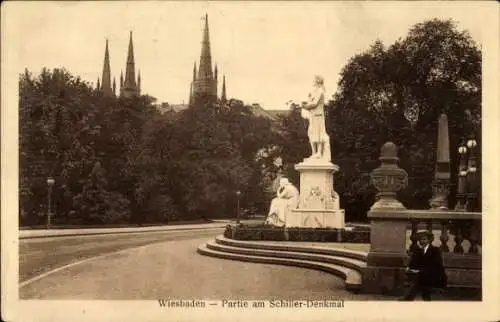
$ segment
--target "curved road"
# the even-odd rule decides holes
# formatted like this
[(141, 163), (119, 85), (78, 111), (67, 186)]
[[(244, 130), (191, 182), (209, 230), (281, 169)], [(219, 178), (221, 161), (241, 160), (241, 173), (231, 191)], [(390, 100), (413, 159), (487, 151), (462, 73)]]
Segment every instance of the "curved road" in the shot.
[[(376, 299), (372, 296), (354, 295), (344, 290), (343, 280), (329, 274), (312, 270), (282, 266), (240, 262), (213, 258), (200, 255), (196, 252), (197, 246), (221, 233), (222, 229), (166, 232), (119, 235), (87, 236), (21, 240), (20, 251), (20, 299), (27, 299), (127, 300), (139, 300), (167, 298), (200, 299), (270, 299), (274, 298), (287, 299)], [(89, 260), (62, 269), (39, 279), (36, 276), (85, 259)]]
[(134, 247), (151, 244), (156, 242), (191, 239), (199, 237), (210, 237), (222, 233), (223, 229), (219, 228), (206, 228), (197, 230), (160, 231), (144, 233), (105, 234), (101, 235), (89, 235), (39, 238), (25, 239), (20, 239), (19, 268), (19, 278), (21, 283), (29, 279), (46, 272), (72, 263), (104, 254), (118, 251)]

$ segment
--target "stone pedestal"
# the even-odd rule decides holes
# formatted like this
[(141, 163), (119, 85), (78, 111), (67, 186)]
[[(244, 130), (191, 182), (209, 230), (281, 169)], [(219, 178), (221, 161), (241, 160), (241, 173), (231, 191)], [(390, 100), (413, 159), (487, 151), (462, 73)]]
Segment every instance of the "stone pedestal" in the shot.
[(409, 214), (401, 203), (396, 198), (396, 192), (404, 188), (407, 184), (407, 172), (398, 167), (397, 147), (393, 142), (387, 142), (382, 147), (380, 156), (381, 166), (371, 172), (372, 183), (378, 191), (379, 200), (372, 206), (368, 216), (371, 220), (370, 243), (370, 249), (367, 259), (367, 266), (363, 274), (362, 291), (367, 293), (388, 294), (401, 294), (404, 289), (405, 271), (408, 259), (406, 251), (406, 232)]
[(344, 228), (345, 224), (345, 219), (344, 212), (339, 205), (339, 196), (334, 190), (333, 185), (334, 183), (333, 174), (339, 170), (338, 166), (324, 160), (310, 158), (296, 165), (294, 168), (300, 172), (300, 198), (298, 208), (291, 211), (287, 216), (285, 225), (288, 227), (329, 228)]
[(362, 290), (367, 293), (388, 294), (401, 294), (404, 288), (405, 274), (405, 268), (407, 264), (408, 258), (406, 251), (406, 237), (407, 221), (402, 218), (395, 218), (392, 220), (389, 218), (385, 218), (384, 213), (372, 212), (368, 215), (374, 219), (371, 223), (370, 244), (371, 244), (370, 251), (367, 258), (367, 266), (363, 274)]

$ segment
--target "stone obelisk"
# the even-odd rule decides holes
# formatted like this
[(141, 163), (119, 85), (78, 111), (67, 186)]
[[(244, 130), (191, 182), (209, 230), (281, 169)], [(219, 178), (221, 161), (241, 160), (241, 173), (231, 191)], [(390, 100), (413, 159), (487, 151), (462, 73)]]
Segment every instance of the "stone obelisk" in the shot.
[(437, 149), (436, 158), (435, 174), (433, 186), (433, 196), (430, 201), (430, 205), (432, 209), (447, 209), (449, 189), (451, 177), (450, 164), (450, 157), (448, 123), (447, 115), (443, 113), (440, 116), (438, 124)]

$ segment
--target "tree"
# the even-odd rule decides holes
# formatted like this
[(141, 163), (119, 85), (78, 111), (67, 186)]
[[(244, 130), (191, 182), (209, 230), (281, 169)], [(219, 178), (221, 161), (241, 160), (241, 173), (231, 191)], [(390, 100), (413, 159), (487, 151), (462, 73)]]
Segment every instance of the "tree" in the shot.
[[(458, 31), (454, 22), (435, 19), (414, 25), (406, 38), (399, 40), (387, 48), (378, 40), (364, 53), (354, 56), (342, 70), (338, 90), (330, 107), (329, 129), (331, 129), (333, 144), (333, 155), (340, 165), (342, 178), (337, 179), (338, 189), (343, 191), (344, 206), (366, 210), (372, 201), (375, 191), (369, 188), (370, 183), (367, 176), (378, 164), (379, 149), (385, 141), (392, 141), (399, 146), (400, 166), (406, 169), (409, 174), (409, 187), (401, 195), (403, 202), (410, 208), (427, 208), (430, 197), (436, 151), (438, 116), (444, 112), (448, 114), (450, 130), (450, 145), (455, 148), (461, 138), (468, 135), (471, 130), (480, 136), (481, 84), (481, 52), (466, 31)], [(458, 159), (456, 149), (451, 148), (453, 181), (456, 172)], [(355, 216), (363, 217), (361, 212)]]
[(56, 69), (52, 71), (44, 68), (37, 78), (26, 70), (24, 74), (20, 75), (19, 86), (19, 103), (20, 131), (19, 135), (20, 159), (20, 198), (22, 211), (25, 215), (22, 220), (36, 220), (36, 214), (41, 212), (46, 202), (46, 179), (50, 176), (55, 178), (57, 184), (54, 188), (54, 206), (56, 214), (65, 211), (73, 192), (71, 181), (76, 180), (73, 175), (79, 171), (90, 166), (89, 160), (92, 156), (92, 145), (95, 132), (91, 119), (95, 109), (95, 103), (92, 89), (86, 82), (72, 76), (65, 69)]
[[(48, 70), (44, 68), (36, 77), (26, 70), (19, 78), (20, 154), (20, 188), (21, 224), (31, 224), (40, 223), (42, 218), (38, 214), (44, 214), (47, 195), (46, 179), (50, 176), (55, 178), (53, 200), (56, 222), (81, 222), (87, 219), (77, 217), (83, 214), (74, 208), (83, 207), (92, 207), (93, 198), (88, 189), (95, 189), (88, 181), (96, 163), (100, 163), (105, 172), (103, 179), (107, 182), (105, 190), (110, 199), (104, 201), (107, 216), (127, 220), (127, 206), (131, 208), (136, 205), (134, 190), (136, 178), (133, 171), (140, 138), (146, 120), (156, 113), (153, 107), (154, 98), (144, 96), (127, 100), (103, 97), (87, 83), (63, 69)], [(112, 215), (111, 211), (124, 212)], [(122, 200), (124, 195), (128, 202)]]
[(290, 113), (286, 116), (280, 119), (281, 127), (282, 128), (281, 139), (279, 143), (281, 155), (280, 155), (283, 161), (283, 168), (285, 175), (293, 182), (297, 184), (299, 183), (299, 173), (292, 167), (296, 164), (302, 161), (310, 152), (310, 146), (307, 131), (307, 121), (301, 117), (300, 106), (296, 104), (292, 104), (290, 108)]
[(262, 164), (257, 157), (259, 151), (271, 145), (275, 136), (271, 129), (271, 124), (268, 120), (253, 116), (249, 108), (240, 101), (233, 99), (226, 103), (218, 101), (211, 96), (197, 95), (190, 108), (177, 115), (163, 116), (152, 122), (144, 133), (142, 162), (151, 162), (154, 174), (147, 174), (143, 170), (142, 181), (151, 187), (155, 186), (155, 191), (162, 191), (161, 195), (169, 197), (170, 202), (174, 205), (179, 218), (193, 218), (234, 217), (236, 208), (236, 190), (243, 191), (241, 207), (261, 207), (267, 200), (261, 183), (262, 171)]
[(105, 177), (105, 171), (101, 166), (100, 162), (96, 162), (89, 177), (86, 181), (83, 187), (82, 192), (74, 197), (74, 205), (77, 210), (73, 213), (77, 216), (77, 220), (83, 223), (99, 224), (104, 223), (118, 223), (125, 222), (131, 214), (128, 208), (129, 201), (118, 193), (108, 191), (107, 186), (107, 181)]

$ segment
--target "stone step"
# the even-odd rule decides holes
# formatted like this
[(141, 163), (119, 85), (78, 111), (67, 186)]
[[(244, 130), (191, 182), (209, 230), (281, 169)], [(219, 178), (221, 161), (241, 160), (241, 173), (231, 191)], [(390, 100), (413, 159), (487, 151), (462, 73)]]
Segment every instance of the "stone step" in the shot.
[(197, 252), (203, 255), (220, 258), (258, 263), (283, 265), (307, 268), (319, 270), (333, 274), (342, 278), (345, 280), (345, 285), (347, 290), (356, 291), (360, 290), (362, 279), (361, 273), (353, 269), (339, 265), (310, 260), (272, 257), (267, 256), (247, 255), (239, 254), (223, 251), (215, 250), (207, 247), (207, 245), (202, 245), (198, 247)]
[(299, 253), (316, 254), (336, 256), (353, 259), (366, 262), (367, 257), (367, 253), (365, 252), (343, 249), (314, 246), (315, 247), (295, 245), (286, 244), (286, 245), (261, 241), (244, 241), (225, 238), (224, 236), (220, 235), (215, 238), (215, 243), (236, 247), (248, 248), (266, 250), (283, 251), (287, 251)]
[(310, 253), (289, 251), (260, 249), (239, 247), (230, 246), (211, 241), (206, 244), (207, 248), (218, 251), (247, 255), (262, 256), (278, 258), (285, 258), (292, 259), (307, 260), (338, 265), (361, 272), (366, 266), (366, 262), (356, 259), (340, 256), (327, 255)]

